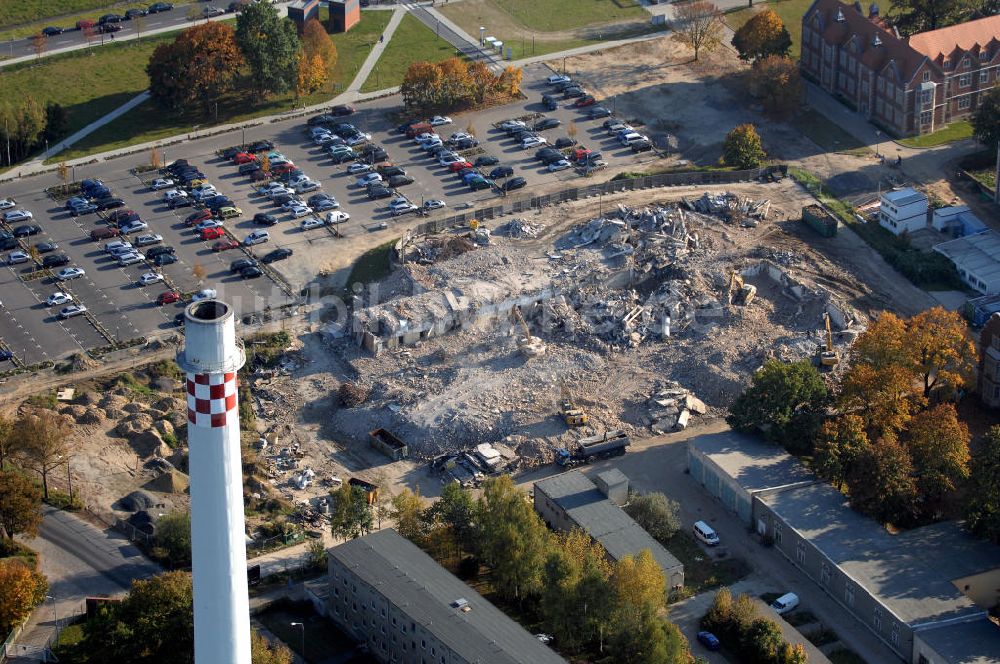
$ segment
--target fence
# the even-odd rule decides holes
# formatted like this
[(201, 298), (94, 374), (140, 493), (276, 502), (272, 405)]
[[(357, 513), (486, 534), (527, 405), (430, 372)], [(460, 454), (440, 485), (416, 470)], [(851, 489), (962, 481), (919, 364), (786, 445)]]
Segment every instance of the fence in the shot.
[(639, 177), (632, 179), (615, 180), (563, 190), (546, 195), (520, 198), (516, 200), (505, 200), (501, 205), (478, 209), (427, 222), (413, 229), (413, 235), (434, 233), (452, 227), (466, 224), (472, 220), (487, 221), (507, 215), (540, 209), (549, 205), (619, 193), (668, 186), (703, 185), (716, 185), (767, 179), (779, 174), (783, 177), (787, 172), (787, 165), (774, 165), (753, 169), (734, 171), (698, 171), (667, 173)]

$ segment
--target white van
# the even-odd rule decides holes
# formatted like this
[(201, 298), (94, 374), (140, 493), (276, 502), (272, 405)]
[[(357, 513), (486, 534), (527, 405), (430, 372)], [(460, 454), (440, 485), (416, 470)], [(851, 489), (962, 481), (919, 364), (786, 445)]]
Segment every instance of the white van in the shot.
[(777, 599), (771, 604), (771, 608), (775, 610), (780, 615), (785, 614), (797, 608), (800, 602), (796, 594), (792, 593), (786, 593)]
[(696, 538), (708, 546), (715, 546), (719, 544), (719, 538), (716, 532), (706, 523), (702, 521), (697, 521), (693, 527), (693, 532)]

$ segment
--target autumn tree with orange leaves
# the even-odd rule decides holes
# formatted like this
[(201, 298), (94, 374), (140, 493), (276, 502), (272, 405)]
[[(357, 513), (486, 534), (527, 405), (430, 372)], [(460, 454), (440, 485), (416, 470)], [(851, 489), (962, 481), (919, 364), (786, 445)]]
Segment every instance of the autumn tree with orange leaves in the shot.
[(751, 62), (755, 64), (769, 56), (787, 56), (792, 46), (792, 41), (788, 31), (779, 15), (771, 9), (766, 9), (755, 15), (735, 32), (731, 42), (742, 60)]
[(244, 61), (236, 42), (233, 27), (221, 22), (208, 22), (182, 31), (173, 42), (161, 44), (153, 53), (146, 69), (150, 79), (150, 96), (159, 106), (176, 111), (198, 103), (207, 112), (218, 100), (221, 95), (233, 89)]
[(506, 102), (520, 94), (522, 72), (520, 68), (508, 67), (499, 74), (495, 74), (480, 62), (466, 62), (458, 58), (450, 58), (439, 63), (417, 62), (409, 66), (400, 89), (407, 110), (422, 112), (460, 110), (488, 104)]

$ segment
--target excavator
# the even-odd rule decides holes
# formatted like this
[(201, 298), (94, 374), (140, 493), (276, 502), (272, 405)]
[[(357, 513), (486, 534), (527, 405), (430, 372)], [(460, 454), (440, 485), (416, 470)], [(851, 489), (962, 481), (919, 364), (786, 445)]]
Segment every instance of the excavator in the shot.
[(561, 384), (561, 393), (560, 406), (562, 415), (567, 425), (571, 427), (586, 426), (589, 422), (589, 416), (577, 407), (567, 386), (564, 381)]
[(746, 306), (752, 302), (756, 294), (756, 286), (745, 284), (741, 275), (737, 271), (732, 271), (729, 287), (729, 304)]
[(839, 364), (839, 353), (834, 349), (831, 328), (830, 317), (828, 312), (824, 312), (825, 332), (825, 344), (818, 347), (818, 357), (821, 366), (831, 369)]
[(527, 357), (536, 357), (544, 354), (546, 349), (545, 345), (540, 338), (532, 336), (531, 332), (518, 306), (514, 306), (512, 312), (524, 331), (524, 337), (518, 338), (518, 349), (521, 354)]

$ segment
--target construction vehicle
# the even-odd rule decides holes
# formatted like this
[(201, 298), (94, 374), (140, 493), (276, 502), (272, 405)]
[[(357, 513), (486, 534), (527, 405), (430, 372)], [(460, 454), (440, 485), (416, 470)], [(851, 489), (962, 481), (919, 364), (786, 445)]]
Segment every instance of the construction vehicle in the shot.
[(519, 352), (527, 357), (536, 357), (544, 354), (547, 346), (537, 337), (533, 337), (527, 324), (519, 307), (515, 306), (512, 312), (524, 331), (524, 337), (519, 337), (517, 341)]
[(603, 459), (623, 455), (630, 444), (630, 440), (623, 430), (612, 430), (596, 436), (580, 439), (571, 449), (563, 448), (556, 451), (556, 464), (565, 467), (570, 467)]
[(825, 331), (826, 335), (825, 340), (825, 345), (819, 346), (818, 351), (819, 362), (822, 367), (833, 368), (839, 364), (839, 353), (834, 349), (829, 312), (824, 312)]
[(731, 275), (729, 290), (729, 300), (730, 304), (744, 306), (749, 305), (755, 297), (757, 291), (756, 287), (750, 284), (745, 284), (742, 276), (734, 270)]
[(589, 416), (577, 407), (568, 388), (564, 381), (561, 385), (561, 395), (560, 406), (562, 415), (567, 425), (571, 427), (584, 426), (589, 423)]

